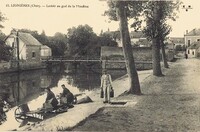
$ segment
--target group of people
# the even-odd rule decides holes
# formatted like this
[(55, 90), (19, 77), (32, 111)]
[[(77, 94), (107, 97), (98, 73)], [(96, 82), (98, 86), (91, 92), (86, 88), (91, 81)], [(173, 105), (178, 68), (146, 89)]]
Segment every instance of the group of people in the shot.
[[(104, 99), (103, 103), (111, 103), (111, 100), (110, 93), (112, 89), (112, 82), (111, 75), (106, 72), (108, 71), (104, 70), (103, 69), (103, 73), (101, 79), (101, 88), (103, 92), (103, 95)], [(69, 104), (67, 105), (73, 104), (76, 97), (74, 96), (72, 92), (70, 92), (70, 90), (66, 88), (66, 87), (64, 84), (60, 86), (63, 88), (63, 92), (61, 94), (60, 99), (60, 103), (63, 104)], [(51, 88), (46, 88), (47, 94), (46, 100), (45, 103), (49, 103), (54, 107), (52, 108), (56, 108), (59, 102), (58, 101), (56, 98), (55, 94), (49, 89)]]
[[(61, 86), (63, 90), (63, 91), (60, 96), (60, 102), (61, 104), (65, 104), (72, 105), (74, 101), (75, 97), (69, 89), (68, 90), (64, 84), (61, 85)], [(46, 88), (47, 96), (45, 102), (45, 104), (51, 104), (51, 106), (55, 109), (59, 103), (55, 95), (51, 90), (50, 88)]]

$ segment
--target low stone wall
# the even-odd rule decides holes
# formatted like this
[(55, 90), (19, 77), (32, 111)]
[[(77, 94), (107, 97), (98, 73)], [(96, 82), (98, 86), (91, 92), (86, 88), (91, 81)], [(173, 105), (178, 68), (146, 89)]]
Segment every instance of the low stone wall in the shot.
[[(11, 62), (8, 62), (0, 63), (0, 73), (10, 72), (14, 72), (18, 70), (18, 66), (17, 61), (13, 62), (15, 61)], [(43, 65), (41, 61), (40, 63), (38, 62), (27, 62), (23, 61), (25, 62), (21, 62), (19, 63), (20, 67), (20, 70), (26, 70), (37, 69), (45, 67), (44, 63)]]
[[(103, 46), (101, 49), (101, 59), (104, 60), (108, 60), (102, 63), (102, 67), (108, 69), (126, 69), (125, 62), (109, 62), (109, 60), (118, 61), (122, 61), (124, 60), (124, 56), (122, 47), (113, 47)], [(139, 70), (143, 70), (152, 69), (152, 62), (151, 64), (152, 58), (152, 51), (150, 47), (136, 47), (138, 48), (133, 48), (133, 54), (135, 61), (136, 65), (136, 69)]]
[[(121, 59), (124, 59), (124, 56), (122, 47), (114, 47), (102, 46), (101, 49), (101, 56), (103, 60), (105, 58), (110, 59), (114, 59), (112, 60), (119, 59), (117, 60)], [(152, 52), (151, 47), (137, 47), (133, 48), (133, 54), (135, 61), (151, 61), (152, 59)]]

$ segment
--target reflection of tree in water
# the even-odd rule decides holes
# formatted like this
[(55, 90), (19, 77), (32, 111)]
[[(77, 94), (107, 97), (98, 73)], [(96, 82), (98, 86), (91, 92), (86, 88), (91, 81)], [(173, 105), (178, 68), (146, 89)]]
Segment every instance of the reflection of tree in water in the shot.
[[(84, 66), (85, 65), (80, 65), (76, 68), (78, 69), (73, 69), (74, 72), (70, 74), (68, 74), (68, 80), (70, 85), (77, 87), (81, 90), (79, 91), (90, 90), (91, 90), (99, 87), (100, 83), (100, 74), (98, 73), (96, 73), (89, 68)], [(72, 70), (72, 69), (68, 69), (68, 70)], [(69, 65), (68, 67), (70, 67)]]
[(8, 111), (10, 106), (9, 103), (10, 100), (9, 99), (10, 90), (6, 88), (8, 87), (6, 85), (2, 85), (1, 87), (0, 96), (0, 124), (1, 124), (7, 120), (7, 117), (5, 112), (7, 112)]
[(2, 98), (1, 96), (0, 99), (0, 125), (4, 122), (5, 122), (7, 117), (3, 108), (5, 107), (5, 104), (3, 99)]
[[(98, 72), (96, 72), (95, 72), (93, 67), (87, 66), (86, 64), (82, 64), (78, 65), (77, 69), (73, 69), (74, 67), (72, 65), (68, 64), (68, 65), (66, 64), (68, 68), (67, 71), (69, 72), (70, 70), (74, 72), (67, 74), (67, 78), (69, 82), (70, 85), (77, 87), (81, 90), (80, 91), (88, 90), (92, 90), (100, 87), (100, 85), (101, 71), (100, 73), (101, 69), (98, 69)], [(126, 74), (126, 70), (111, 70), (107, 71), (111, 74), (113, 80), (114, 80)]]

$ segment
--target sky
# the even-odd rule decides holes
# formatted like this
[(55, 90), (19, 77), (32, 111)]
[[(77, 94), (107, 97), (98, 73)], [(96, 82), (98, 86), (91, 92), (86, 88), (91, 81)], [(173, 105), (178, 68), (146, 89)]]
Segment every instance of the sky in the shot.
[[(100, 30), (107, 31), (109, 27), (110, 31), (118, 30), (119, 26), (118, 22), (109, 22), (108, 18), (102, 15), (107, 8), (108, 8), (106, 2), (101, 0), (1, 0), (0, 11), (9, 19), (2, 23), (5, 28), (1, 30), (6, 34), (9, 34), (12, 28), (21, 29), (23, 28), (38, 31), (40, 34), (44, 29), (46, 35), (53, 36), (56, 32), (60, 32), (66, 34), (68, 28), (75, 26), (87, 24), (92, 27), (94, 32), (98, 34), (102, 31)], [(179, 18), (175, 22), (169, 21), (169, 23), (172, 27), (173, 30), (170, 35), (172, 37), (182, 37), (187, 30), (191, 30), (195, 28), (200, 28), (200, 0), (182, 0), (185, 6), (191, 5), (192, 9), (186, 11), (180, 7), (180, 11), (178, 14)]]

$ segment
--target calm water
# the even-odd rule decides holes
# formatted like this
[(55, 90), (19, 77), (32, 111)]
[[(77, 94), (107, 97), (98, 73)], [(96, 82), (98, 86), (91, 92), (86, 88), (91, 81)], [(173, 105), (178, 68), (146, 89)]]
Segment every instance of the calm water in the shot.
[[(0, 97), (11, 105), (13, 109), (16, 109), (15, 106), (25, 103), (30, 103), (31, 105), (29, 106), (33, 109), (36, 109), (42, 105), (46, 96), (44, 98), (44, 88), (50, 87), (53, 91), (56, 94), (62, 91), (61, 86), (61, 84), (65, 84), (74, 94), (77, 93), (92, 91), (98, 89), (99, 89), (100, 84), (101, 70), (92, 68), (89, 66), (79, 66), (75, 70), (73, 65), (72, 67), (71, 64), (62, 64), (64, 65), (55, 66), (52, 68), (38, 70), (24, 71), (20, 73), (14, 73), (0, 74)], [(122, 70), (118, 71), (109, 71), (109, 72), (112, 76), (113, 80), (117, 78), (126, 74), (126, 71)], [(12, 119), (7, 119), (6, 123), (7, 122)], [(9, 111), (5, 114), (8, 116)], [(13, 113), (12, 109), (9, 113)]]

